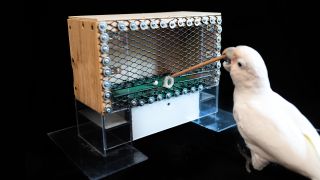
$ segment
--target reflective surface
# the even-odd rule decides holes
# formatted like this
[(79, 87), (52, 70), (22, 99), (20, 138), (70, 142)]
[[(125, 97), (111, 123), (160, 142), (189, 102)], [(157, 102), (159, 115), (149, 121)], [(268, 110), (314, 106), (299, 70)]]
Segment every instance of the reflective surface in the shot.
[(194, 121), (193, 122), (201, 126), (214, 131), (216, 132), (220, 132), (237, 125), (233, 117), (232, 113), (219, 109), (220, 110), (216, 113), (206, 116), (200, 118)]
[(96, 150), (92, 149), (92, 147), (79, 138), (77, 136), (77, 131), (75, 126), (68, 128), (53, 132), (47, 134), (54, 141), (56, 145), (60, 147), (62, 150), (75, 165), (90, 179), (99, 179), (110, 175), (124, 169), (144, 161), (148, 159), (144, 154), (139, 151), (129, 144), (123, 145), (113, 149), (107, 151), (106, 157), (101, 156)]

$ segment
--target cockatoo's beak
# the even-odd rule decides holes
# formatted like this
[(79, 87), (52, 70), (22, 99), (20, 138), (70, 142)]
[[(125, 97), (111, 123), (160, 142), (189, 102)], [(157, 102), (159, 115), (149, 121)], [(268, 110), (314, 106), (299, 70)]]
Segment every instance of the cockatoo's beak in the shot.
[(232, 47), (228, 47), (230, 48), (226, 48), (222, 53), (222, 54), (227, 56), (226, 57), (224, 60), (223, 65), (225, 69), (229, 72), (230, 72), (231, 66), (231, 60), (233, 57), (233, 50), (236, 48)]

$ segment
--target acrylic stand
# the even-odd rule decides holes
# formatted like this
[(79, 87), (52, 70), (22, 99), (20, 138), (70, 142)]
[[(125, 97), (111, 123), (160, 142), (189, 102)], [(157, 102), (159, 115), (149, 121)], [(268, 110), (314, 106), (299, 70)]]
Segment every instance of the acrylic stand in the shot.
[[(144, 154), (132, 146), (134, 128), (132, 128), (132, 124), (131, 109), (125, 109), (114, 112), (110, 114), (106, 113), (100, 114), (81, 103), (76, 100), (77, 118), (77, 126), (67, 128), (57, 131), (49, 133), (49, 137), (54, 141), (77, 167), (90, 179), (99, 179), (105, 177), (139, 163), (148, 159)], [(198, 95), (199, 109), (191, 111), (198, 113), (196, 120), (191, 122), (216, 132), (219, 132), (236, 125), (231, 113), (222, 110), (218, 110), (218, 94), (219, 86), (216, 86), (199, 91)], [(172, 103), (176, 102), (173, 98)]]

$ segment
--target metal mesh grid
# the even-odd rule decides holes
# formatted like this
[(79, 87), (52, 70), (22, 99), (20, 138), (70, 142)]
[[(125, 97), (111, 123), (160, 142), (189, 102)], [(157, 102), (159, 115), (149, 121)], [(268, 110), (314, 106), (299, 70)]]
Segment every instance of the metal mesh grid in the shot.
[(113, 110), (121, 109), (153, 102), (199, 90), (218, 85), (220, 73), (220, 62), (206, 66), (177, 78), (174, 85), (171, 89), (164, 88), (161, 84), (162, 80), (165, 76), (182, 70), (219, 55), (221, 38), (220, 34), (221, 30), (221, 26), (212, 24), (202, 24), (198, 26), (171, 28), (165, 28), (151, 29), (132, 31), (120, 31), (107, 33), (109, 37), (108, 44), (109, 49), (108, 54), (110, 62), (107, 67), (104, 68), (105, 78), (111, 85), (107, 99), (111, 99)]

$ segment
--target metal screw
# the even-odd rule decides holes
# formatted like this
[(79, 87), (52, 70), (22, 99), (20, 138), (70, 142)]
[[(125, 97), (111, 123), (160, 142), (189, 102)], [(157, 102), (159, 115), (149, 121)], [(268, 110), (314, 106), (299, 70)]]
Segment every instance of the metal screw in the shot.
[(169, 92), (167, 93), (166, 94), (166, 98), (171, 98), (172, 94)]
[(106, 89), (111, 87), (111, 83), (108, 81), (104, 81), (103, 84), (103, 88)]
[(220, 33), (222, 32), (222, 28), (219, 24), (217, 27), (217, 32)]
[(154, 19), (151, 23), (151, 25), (150, 25), (152, 29), (154, 29), (158, 28), (158, 26), (155, 20)]
[(180, 95), (180, 91), (179, 90), (175, 90), (175, 95), (178, 96)]
[(187, 88), (183, 88), (182, 92), (183, 94), (187, 94), (188, 92)]
[(220, 76), (221, 74), (220, 70), (218, 69), (214, 69), (214, 75), (216, 76)]
[(109, 51), (109, 46), (106, 44), (102, 44), (101, 49), (100, 49), (102, 53), (108, 53)]
[(188, 27), (192, 26), (193, 22), (192, 24), (192, 19), (188, 19), (187, 22), (187, 26), (190, 26)]
[(153, 97), (149, 97), (148, 99), (149, 103), (153, 103), (155, 100), (155, 98)]
[(104, 94), (104, 98), (105, 100), (110, 99), (111, 95), (111, 92), (110, 91), (106, 91)]
[(171, 29), (175, 28), (176, 27), (176, 23), (174, 21), (170, 21), (169, 25)]
[(123, 22), (119, 22), (118, 24), (118, 28), (120, 31), (124, 31), (126, 27), (124, 23)]
[(135, 106), (137, 105), (137, 102), (134, 98), (131, 102), (132, 105)]
[(215, 67), (215, 68), (220, 69), (221, 67), (221, 62), (219, 61), (214, 63)]
[(162, 100), (163, 98), (162, 94), (158, 94), (157, 97), (158, 100)]
[(105, 67), (104, 71), (103, 72), (104, 76), (108, 76), (112, 74), (112, 70), (108, 67)]
[(219, 34), (216, 38), (216, 40), (219, 44), (221, 41), (221, 36)]
[(139, 104), (142, 106), (146, 103), (142, 100), (139, 100)]
[(196, 92), (196, 88), (195, 87), (191, 87), (191, 92)]
[(111, 113), (112, 112), (112, 108), (108, 106), (107, 107), (106, 105), (105, 110), (107, 113)]
[(167, 28), (167, 23), (165, 21), (161, 21), (160, 23), (160, 27), (163, 28)]
[(98, 29), (102, 32), (104, 32), (107, 28), (107, 23), (105, 22), (100, 22), (98, 26)]
[(144, 21), (142, 21), (140, 25), (140, 27), (143, 31), (144, 30), (148, 29), (148, 26), (146, 22)]
[(213, 82), (213, 86), (215, 86), (219, 85), (219, 77), (215, 77)]
[(208, 24), (208, 17), (202, 17), (202, 23), (207, 24)]
[(210, 24), (215, 24), (216, 22), (216, 17), (212, 16), (211, 15), (209, 22), (210, 20)]
[(178, 26), (180, 27), (184, 26), (184, 24), (183, 19), (179, 19), (178, 22)]
[(217, 22), (219, 25), (222, 24), (222, 20), (221, 16), (217, 16)]
[(100, 41), (104, 43), (108, 41), (109, 41), (109, 35), (106, 33), (104, 33), (100, 35)]
[(130, 29), (133, 30), (137, 30), (138, 28), (137, 24), (133, 21), (133, 22), (130, 23)]
[(103, 58), (102, 63), (104, 66), (108, 65), (111, 61), (112, 60), (108, 57), (104, 57), (106, 58)]
[(220, 51), (221, 50), (221, 46), (220, 43), (216, 43), (215, 42), (214, 47), (217, 51)]
[(201, 24), (200, 19), (196, 19), (194, 23), (196, 25), (194, 26), (199, 26)]
[(199, 85), (198, 88), (199, 91), (202, 91), (204, 89), (203, 85)]

